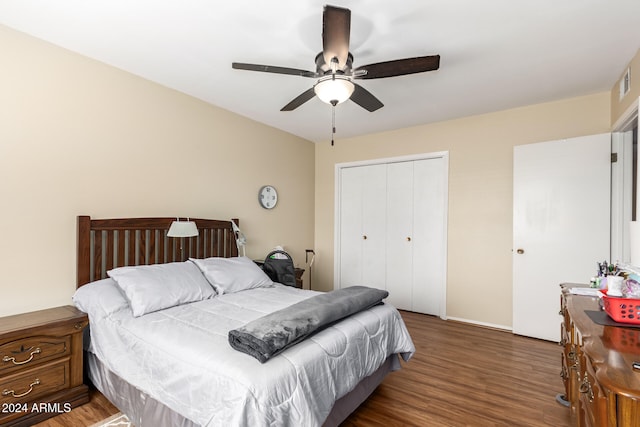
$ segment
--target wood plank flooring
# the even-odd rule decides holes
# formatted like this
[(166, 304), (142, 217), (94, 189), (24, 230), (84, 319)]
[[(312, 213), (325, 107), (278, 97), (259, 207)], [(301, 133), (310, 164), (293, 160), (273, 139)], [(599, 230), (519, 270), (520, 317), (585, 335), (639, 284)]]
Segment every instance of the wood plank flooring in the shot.
[(559, 375), (561, 363), (561, 348), (555, 343), (515, 335), (511, 333), (441, 319), (414, 313), (402, 312), (403, 317), (416, 347), (416, 354), (401, 370), (390, 374), (366, 402), (343, 423), (343, 427), (366, 426), (432, 426), (436, 427), (545, 426), (563, 427), (570, 425), (570, 411), (555, 401), (555, 395), (564, 389)]
[(98, 391), (94, 388), (90, 388), (90, 401), (87, 403), (71, 410), (70, 412), (61, 414), (37, 424), (34, 426), (41, 427), (83, 427), (90, 426), (119, 412), (119, 410)]
[[(407, 312), (401, 312), (416, 346), (416, 354), (410, 362), (403, 364), (403, 369), (390, 374), (365, 403), (343, 423), (341, 427), (380, 426), (486, 427), (501, 426), (546, 426), (561, 427), (570, 426), (569, 410), (555, 402), (555, 394), (564, 391), (560, 378), (561, 348), (554, 343), (514, 335), (510, 333), (451, 321), (444, 321), (436, 317)], [(90, 402), (70, 412), (40, 423), (38, 427), (87, 426), (118, 412), (99, 392), (93, 390)]]

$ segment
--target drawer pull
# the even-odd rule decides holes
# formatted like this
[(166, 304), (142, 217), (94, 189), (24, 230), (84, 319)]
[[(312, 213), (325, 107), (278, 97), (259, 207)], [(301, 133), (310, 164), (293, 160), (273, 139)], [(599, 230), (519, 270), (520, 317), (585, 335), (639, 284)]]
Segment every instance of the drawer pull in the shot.
[(579, 392), (587, 395), (589, 402), (593, 402), (594, 398), (594, 394), (590, 383), (586, 374), (582, 382), (579, 387)]
[(20, 398), (25, 396), (32, 392), (34, 387), (35, 386), (40, 384), (40, 380), (36, 378), (33, 383), (30, 384), (29, 390), (23, 393), (19, 394), (15, 394), (15, 390), (6, 390), (8, 389), (3, 390), (2, 395), (4, 396), (11, 395), (15, 398)]
[(560, 377), (564, 380), (568, 379), (569, 375), (568, 375), (566, 370), (564, 366), (562, 366), (562, 371), (561, 369)]
[(41, 353), (41, 349), (39, 347), (30, 353), (30, 357), (26, 360), (19, 362), (16, 361), (14, 357), (4, 356), (2, 360), (4, 361), (2, 362), (11, 362), (15, 365), (22, 365), (28, 363), (32, 360), (33, 360), (34, 355), (37, 354)]

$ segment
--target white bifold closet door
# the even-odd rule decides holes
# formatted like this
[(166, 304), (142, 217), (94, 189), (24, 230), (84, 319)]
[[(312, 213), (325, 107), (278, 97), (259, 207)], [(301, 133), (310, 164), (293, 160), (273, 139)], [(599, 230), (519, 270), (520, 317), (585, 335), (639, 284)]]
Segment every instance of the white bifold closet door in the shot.
[(446, 160), (443, 156), (425, 159), (393, 162), (341, 168), (340, 175), (339, 222), (339, 261), (338, 287), (346, 287), (359, 284), (389, 290), (388, 302), (401, 309), (442, 316), (444, 311), (442, 306), (446, 283), (446, 215), (447, 169)]
[(386, 202), (386, 165), (381, 164), (343, 169), (342, 174), (340, 234), (341, 250), (340, 288), (359, 284), (385, 290), (385, 277), (386, 271), (384, 259), (386, 255), (385, 246)]

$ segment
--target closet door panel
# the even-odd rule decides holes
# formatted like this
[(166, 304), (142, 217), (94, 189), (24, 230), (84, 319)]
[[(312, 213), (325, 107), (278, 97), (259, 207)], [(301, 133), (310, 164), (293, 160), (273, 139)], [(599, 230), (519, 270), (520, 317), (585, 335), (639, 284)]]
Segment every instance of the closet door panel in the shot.
[(341, 206), (340, 229), (340, 287), (346, 287), (361, 283), (362, 279), (363, 260), (362, 245), (362, 223), (363, 219), (362, 200), (362, 191), (364, 174), (362, 168), (354, 167), (341, 170), (341, 195), (340, 200)]
[(356, 285), (363, 285), (381, 289), (385, 289), (385, 265), (384, 261), (386, 254), (385, 242), (386, 212), (386, 165), (382, 164), (346, 168), (341, 171), (341, 202), (340, 243), (340, 287), (346, 287)]
[(413, 310), (422, 313), (434, 315), (440, 315), (441, 293), (445, 286), (446, 274), (445, 216), (446, 208), (445, 203), (446, 199), (445, 162), (443, 157), (414, 161), (413, 246)]
[(362, 246), (362, 285), (386, 290), (385, 280), (386, 270), (386, 235), (387, 213), (386, 209), (387, 187), (387, 170), (386, 165), (380, 164), (361, 167), (363, 173), (362, 188), (362, 234), (361, 238)]
[(393, 305), (400, 309), (412, 310), (413, 244), (413, 162), (400, 162), (387, 164), (387, 227), (386, 232), (387, 260), (386, 287), (390, 294), (387, 300)]

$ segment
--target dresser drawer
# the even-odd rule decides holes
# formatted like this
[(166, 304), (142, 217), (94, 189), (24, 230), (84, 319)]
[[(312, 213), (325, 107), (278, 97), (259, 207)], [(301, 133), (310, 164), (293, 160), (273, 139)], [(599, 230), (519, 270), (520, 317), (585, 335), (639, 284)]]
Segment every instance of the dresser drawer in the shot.
[(0, 375), (5, 375), (13, 371), (21, 369), (26, 369), (41, 362), (65, 356), (70, 353), (70, 347), (71, 337), (67, 335), (62, 337), (46, 336), (35, 336), (16, 340), (0, 345)]
[(70, 385), (70, 358), (64, 358), (49, 363), (43, 364), (33, 368), (24, 370), (17, 373), (0, 378), (0, 405), (10, 403), (21, 403), (34, 401), (41, 397), (69, 387)]

